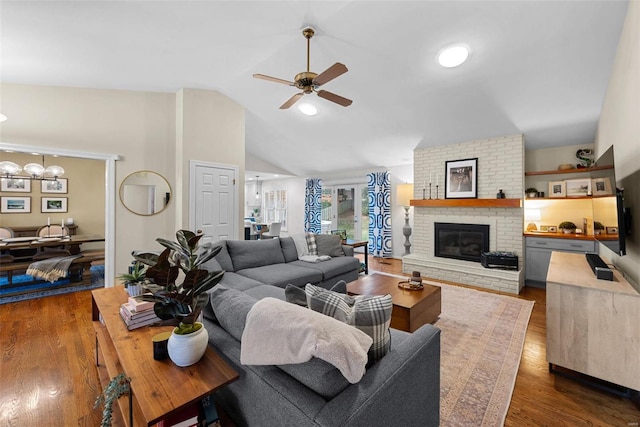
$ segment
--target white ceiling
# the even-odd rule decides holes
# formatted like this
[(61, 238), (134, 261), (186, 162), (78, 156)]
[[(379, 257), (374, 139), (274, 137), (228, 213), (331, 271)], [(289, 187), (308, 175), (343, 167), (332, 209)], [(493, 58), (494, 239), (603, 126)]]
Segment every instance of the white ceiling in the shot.
[[(412, 163), (414, 149), (524, 132), (527, 149), (592, 143), (627, 7), (627, 1), (475, 1), (222, 1), (2, 1), (0, 5), (1, 80), (10, 83), (175, 92), (181, 88), (216, 89), (246, 107), (246, 145), (249, 154), (298, 176)], [(337, 61), (346, 64), (350, 71), (322, 88), (354, 100), (347, 109), (311, 94), (302, 99), (316, 104), (320, 112), (316, 117), (303, 116), (296, 108), (280, 111), (278, 107), (297, 91), (292, 87), (251, 78), (255, 72), (290, 80), (306, 68), (306, 42), (300, 30), (309, 24), (317, 30), (311, 42), (311, 70), (319, 73)], [(471, 47), (471, 58), (459, 68), (445, 69), (436, 65), (435, 56), (444, 45), (463, 41)]]

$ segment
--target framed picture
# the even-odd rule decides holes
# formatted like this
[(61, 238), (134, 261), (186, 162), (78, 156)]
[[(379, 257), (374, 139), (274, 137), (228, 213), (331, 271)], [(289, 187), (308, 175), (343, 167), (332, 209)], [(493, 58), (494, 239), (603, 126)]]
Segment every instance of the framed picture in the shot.
[(611, 184), (609, 177), (603, 177), (601, 178), (593, 178), (591, 184), (592, 191), (594, 196), (607, 195), (613, 195)]
[(551, 226), (547, 226), (547, 232), (552, 233), (556, 233), (557, 231), (557, 226), (553, 226), (549, 225)]
[(2, 196), (1, 199), (1, 204), (0, 213), (31, 213), (31, 197), (20, 197)]
[(67, 197), (41, 197), (41, 213), (67, 213)]
[(451, 161), (446, 161), (445, 178), (445, 198), (449, 199), (464, 198), (477, 198), (477, 167), (478, 158)]
[(618, 227), (614, 226), (606, 226), (605, 228), (606, 234), (618, 234)]
[(554, 182), (549, 182), (548, 196), (552, 198), (565, 197), (566, 197), (566, 189), (565, 182), (563, 181), (556, 181)]
[(41, 181), (41, 193), (57, 193), (66, 194), (68, 191), (67, 185), (68, 181), (66, 178), (58, 178), (56, 181), (46, 180)]
[(13, 178), (1, 178), (1, 191), (6, 192), (27, 192), (27, 193), (31, 192), (31, 180), (27, 179)]
[(584, 179), (574, 179), (565, 181), (566, 189), (566, 197), (578, 197), (591, 195), (591, 178), (586, 178)]

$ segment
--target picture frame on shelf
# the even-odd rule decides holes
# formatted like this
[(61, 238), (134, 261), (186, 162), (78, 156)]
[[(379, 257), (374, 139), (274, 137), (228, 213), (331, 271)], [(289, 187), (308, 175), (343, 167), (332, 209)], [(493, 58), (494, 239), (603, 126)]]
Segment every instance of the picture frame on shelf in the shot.
[(606, 226), (605, 228), (606, 234), (618, 234), (618, 227), (616, 226)]
[(59, 178), (55, 181), (51, 180), (45, 180), (41, 181), (41, 193), (51, 193), (68, 194), (68, 179), (64, 178)]
[(557, 226), (550, 225), (548, 226), (547, 227), (547, 232), (552, 233), (556, 233), (557, 231)]
[(31, 180), (27, 179), (15, 178), (1, 178), (0, 191), (7, 192), (16, 192), (31, 193)]
[(600, 178), (592, 178), (591, 186), (592, 190), (594, 196), (600, 196), (611, 195), (613, 194), (610, 179), (609, 177), (604, 177)]
[(66, 197), (41, 197), (41, 213), (66, 213), (68, 210), (67, 204), (68, 198)]
[(580, 179), (575, 179), (565, 180), (566, 192), (566, 197), (585, 197), (591, 195), (591, 178), (582, 178)]
[(553, 198), (559, 198), (566, 197), (566, 188), (565, 181), (553, 181), (548, 183), (548, 197)]
[(540, 225), (540, 227), (539, 231), (542, 232), (548, 232), (548, 227), (550, 226), (546, 225)]
[(0, 213), (31, 213), (31, 196), (24, 197), (2, 196), (0, 202)]
[(477, 198), (477, 186), (478, 164), (478, 158), (472, 158), (463, 160), (445, 161), (445, 199), (462, 199)]

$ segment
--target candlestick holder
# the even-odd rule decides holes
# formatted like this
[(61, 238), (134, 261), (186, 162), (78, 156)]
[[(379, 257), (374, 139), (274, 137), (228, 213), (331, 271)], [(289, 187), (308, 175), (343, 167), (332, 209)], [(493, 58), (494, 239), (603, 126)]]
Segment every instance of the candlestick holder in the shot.
[(47, 237), (48, 237), (52, 236), (50, 235), (50, 231), (51, 227), (50, 224), (47, 224)]
[(426, 190), (424, 187), (422, 190), (422, 197), (423, 201), (425, 198), (425, 194)]
[(432, 200), (432, 184), (430, 181), (429, 186), (429, 200)]
[(437, 200), (439, 198), (438, 191), (439, 186), (440, 185), (436, 184), (436, 195), (435, 199)]

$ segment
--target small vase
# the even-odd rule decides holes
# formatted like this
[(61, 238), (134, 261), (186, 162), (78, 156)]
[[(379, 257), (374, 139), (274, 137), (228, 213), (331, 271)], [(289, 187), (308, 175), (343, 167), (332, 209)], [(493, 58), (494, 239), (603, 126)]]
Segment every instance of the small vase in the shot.
[(202, 326), (199, 330), (190, 334), (180, 335), (173, 332), (169, 338), (167, 346), (170, 359), (178, 366), (185, 367), (192, 365), (199, 361), (205, 353), (208, 343), (208, 332), (202, 323), (196, 322)]
[(127, 288), (126, 289), (129, 296), (133, 297), (141, 295), (143, 292), (143, 286), (139, 284), (128, 284)]

